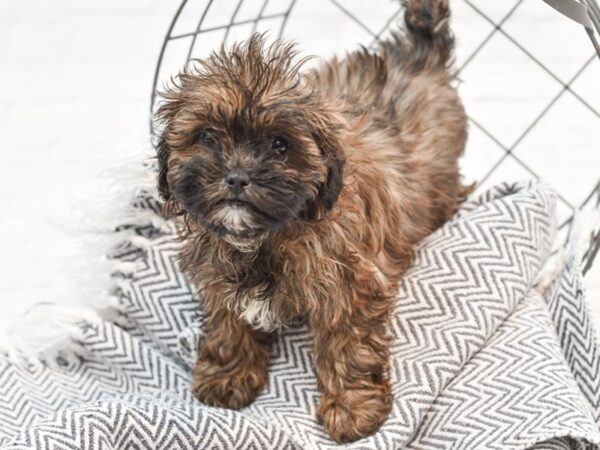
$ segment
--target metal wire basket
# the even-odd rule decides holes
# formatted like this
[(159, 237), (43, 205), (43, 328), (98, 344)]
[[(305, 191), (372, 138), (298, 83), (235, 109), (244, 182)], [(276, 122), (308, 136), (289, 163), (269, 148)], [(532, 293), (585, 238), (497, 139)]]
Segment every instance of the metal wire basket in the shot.
[[(558, 193), (560, 230), (568, 237), (575, 214), (582, 210), (600, 212), (600, 156), (589, 158), (600, 153), (600, 90), (581, 87), (581, 80), (600, 73), (600, 52), (596, 36), (600, 33), (600, 12), (594, 0), (543, 0), (550, 5), (584, 25), (587, 33), (540, 2), (517, 0), (501, 2), (494, 0), (462, 0), (452, 2), (453, 14), (469, 26), (453, 28), (457, 35), (459, 77), (468, 88), (470, 79), (483, 76), (494, 78), (487, 89), (465, 97), (470, 124), (470, 142), (463, 171), (483, 188), (492, 183), (527, 177), (541, 178), (551, 183)], [(301, 50), (326, 56), (356, 48), (359, 43), (373, 47), (398, 21), (403, 10), (399, 3), (388, 0), (321, 0), (316, 12), (314, 0), (182, 0), (168, 29), (157, 63), (151, 97), (151, 113), (156, 107), (158, 90), (185, 64), (208, 54), (222, 44), (245, 39), (255, 32), (268, 31), (272, 37), (290, 37), (300, 42)], [(600, 220), (591, 226), (588, 248), (583, 257), (583, 272), (589, 271), (600, 248)], [(572, 41), (566, 51), (577, 53), (581, 57), (548, 57), (545, 52), (557, 36)], [(518, 84), (498, 93), (504, 75), (520, 72), (524, 68), (534, 71), (534, 75), (518, 75), (517, 80), (530, 80), (528, 91)], [(586, 136), (564, 151), (553, 148), (562, 136)], [(573, 155), (590, 160), (570, 171), (568, 161)], [(506, 58), (499, 46), (499, 39), (507, 47), (513, 58)], [(561, 29), (545, 29), (550, 14), (553, 28), (560, 19)], [(555, 162), (551, 171), (555, 179), (548, 175), (548, 153)], [(529, 91), (535, 91), (546, 85), (552, 87), (531, 96)], [(509, 101), (520, 101), (511, 111)], [(493, 120), (489, 111), (501, 111)], [(536, 7), (546, 9), (531, 13), (534, 2)], [(521, 114), (523, 108), (532, 110), (529, 114)], [(496, 62), (503, 59), (507, 68)], [(481, 107), (489, 96), (488, 106)], [(552, 147), (545, 154), (545, 146)], [(600, 76), (594, 84), (600, 85)]]

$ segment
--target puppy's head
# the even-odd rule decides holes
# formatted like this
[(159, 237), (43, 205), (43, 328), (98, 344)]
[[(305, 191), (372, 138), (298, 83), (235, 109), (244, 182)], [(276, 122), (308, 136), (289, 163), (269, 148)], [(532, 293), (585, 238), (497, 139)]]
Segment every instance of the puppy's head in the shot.
[(335, 116), (321, 100), (319, 93), (310, 87), (300, 72), (301, 63), (296, 63), (293, 46), (279, 42), (267, 48), (261, 35), (254, 35), (249, 41), (226, 50), (222, 49), (179, 75), (172, 88), (163, 94), (164, 101), (158, 111), (157, 118), (162, 130), (158, 143), (159, 177), (159, 190), (171, 212), (185, 214), (187, 223), (196, 222), (217, 233), (250, 238), (295, 222), (320, 215), (333, 207), (342, 187), (343, 152), (338, 139), (340, 125)]

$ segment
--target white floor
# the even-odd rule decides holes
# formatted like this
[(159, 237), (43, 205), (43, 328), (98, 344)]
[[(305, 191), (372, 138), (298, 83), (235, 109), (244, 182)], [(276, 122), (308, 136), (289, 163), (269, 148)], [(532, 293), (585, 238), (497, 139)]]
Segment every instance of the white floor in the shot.
[[(93, 200), (107, 183), (98, 177), (98, 170), (149, 150), (148, 127), (149, 100), (155, 63), (166, 30), (178, 2), (157, 0), (54, 0), (15, 1), (0, 1), (0, 199), (3, 208), (0, 217), (0, 328), (15, 314), (33, 302), (71, 297), (78, 291), (73, 284), (69, 267), (83, 256), (79, 239), (67, 230), (77, 222), (73, 204), (83, 201), (90, 210), (101, 206)], [(593, 52), (583, 30), (564, 19), (539, 0), (524, 0), (505, 27), (507, 33), (559, 77), (554, 79), (505, 36), (496, 32), (461, 74), (461, 89), (469, 112), (484, 129), (492, 133), (504, 147), (511, 147), (527, 126), (562, 88), (559, 81), (568, 82)], [(587, 194), (600, 174), (600, 121), (570, 92), (566, 93), (515, 150), (515, 154), (556, 187), (568, 202), (576, 203)], [(342, 12), (326, 0), (299, 0), (287, 28), (292, 35), (302, 37), (303, 47), (310, 52), (328, 54), (335, 50), (353, 48), (357, 42), (370, 43), (369, 37), (361, 28), (343, 20)], [(461, 66), (495, 28), (464, 0), (453, 0), (454, 24), (458, 39), (458, 62)], [(479, 179), (503, 154), (501, 148), (474, 124), (463, 170), (469, 179)], [(388, 0), (374, 0), (367, 9), (359, 0), (339, 1), (377, 32), (395, 5)], [(600, 59), (592, 61), (571, 88), (599, 111), (600, 107)], [(587, 277), (590, 303), (600, 330), (600, 260)], [(473, 4), (494, 21), (499, 21), (517, 1), (473, 0)], [(532, 175), (511, 159), (484, 184), (510, 179), (528, 178)], [(238, 0), (222, 0), (223, 9), (234, 7)], [(561, 217), (569, 210), (561, 203)], [(245, 3), (263, 4), (257, 0)]]

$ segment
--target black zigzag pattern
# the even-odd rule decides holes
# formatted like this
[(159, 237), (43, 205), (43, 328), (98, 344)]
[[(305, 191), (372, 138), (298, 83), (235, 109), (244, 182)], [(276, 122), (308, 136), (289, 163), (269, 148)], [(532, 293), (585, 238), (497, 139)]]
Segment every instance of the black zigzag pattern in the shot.
[[(392, 415), (375, 435), (345, 447), (360, 449), (482, 449), (554, 449), (599, 448), (600, 358), (581, 292), (577, 268), (571, 262), (544, 300), (531, 287), (550, 254), (554, 237), (554, 194), (536, 183), (496, 187), (478, 199), (467, 203), (454, 219), (420, 245), (414, 267), (406, 275), (399, 292), (391, 329), (394, 334), (392, 376), (394, 399)], [(0, 449), (193, 449), (338, 449), (314, 418), (319, 394), (311, 360), (312, 346), (308, 327), (303, 323), (280, 332), (273, 343), (268, 386), (252, 405), (238, 412), (208, 407), (195, 400), (189, 389), (196, 346), (203, 333), (201, 303), (177, 267), (178, 242), (171, 227), (140, 233), (152, 243), (139, 252), (131, 249), (112, 255), (138, 264), (134, 275), (118, 278), (122, 320), (119, 325), (105, 322), (82, 324), (84, 358), (64, 360), (59, 368), (11, 363), (0, 358)], [(145, 197), (135, 204), (147, 213), (150, 206)]]
[(596, 336), (585, 301), (584, 294), (580, 272), (575, 262), (571, 261), (566, 267), (562, 277), (556, 281), (553, 291), (549, 297), (548, 302), (550, 313), (554, 322), (559, 342), (567, 362), (572, 369), (573, 375), (579, 387), (584, 394), (593, 412), (596, 423), (600, 426), (600, 375), (600, 352), (597, 345)]
[(573, 431), (571, 423), (579, 423), (578, 436), (593, 438), (598, 429), (583, 394), (578, 389), (569, 366), (565, 362), (552, 330), (553, 325), (543, 299), (532, 293), (520, 301), (515, 310), (486, 344), (463, 368), (459, 376), (452, 380), (427, 412), (424, 420), (409, 447), (416, 449), (445, 448), (481, 448), (492, 449), (524, 448), (557, 436), (569, 436)]

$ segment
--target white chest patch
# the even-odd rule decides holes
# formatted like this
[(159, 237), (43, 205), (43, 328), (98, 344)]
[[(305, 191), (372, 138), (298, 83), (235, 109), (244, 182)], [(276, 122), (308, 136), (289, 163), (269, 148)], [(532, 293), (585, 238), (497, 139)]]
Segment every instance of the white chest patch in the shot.
[(262, 330), (270, 332), (282, 325), (271, 309), (269, 301), (262, 300), (258, 300), (252, 295), (247, 293), (240, 297), (236, 295), (234, 291), (230, 291), (226, 297), (228, 308), (238, 314), (241, 319), (245, 321), (253, 328), (258, 330)]
[(268, 301), (254, 300), (248, 299), (246, 296), (239, 307), (239, 316), (252, 326), (252, 328), (267, 331), (272, 331), (279, 326), (278, 325), (273, 313), (270, 309), (270, 304)]

